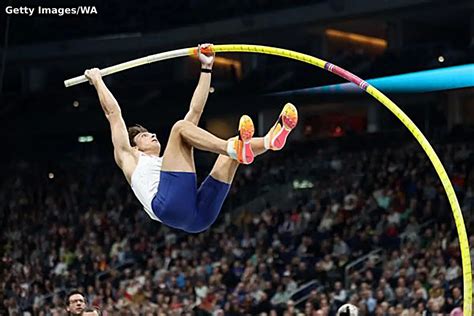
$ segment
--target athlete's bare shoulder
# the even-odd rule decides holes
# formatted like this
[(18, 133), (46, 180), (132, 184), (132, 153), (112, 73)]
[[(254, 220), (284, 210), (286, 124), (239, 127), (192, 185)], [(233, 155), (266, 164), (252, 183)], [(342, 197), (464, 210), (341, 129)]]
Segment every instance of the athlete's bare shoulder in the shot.
[(131, 179), (134, 171), (135, 171), (140, 155), (140, 151), (137, 149), (132, 147), (131, 149), (126, 151), (126, 153), (122, 152), (118, 156), (116, 150), (114, 154), (117, 165), (120, 167), (124, 174), (129, 184), (131, 184)]

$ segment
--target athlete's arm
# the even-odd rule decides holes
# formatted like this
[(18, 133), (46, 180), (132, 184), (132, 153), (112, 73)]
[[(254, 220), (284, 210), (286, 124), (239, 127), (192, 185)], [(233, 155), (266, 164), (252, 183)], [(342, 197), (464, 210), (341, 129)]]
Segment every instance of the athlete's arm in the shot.
[(124, 120), (123, 120), (120, 107), (117, 101), (107, 87), (104, 82), (100, 73), (99, 69), (95, 68), (86, 71), (85, 75), (89, 80), (91, 84), (95, 87), (100, 100), (101, 105), (106, 117), (110, 124), (112, 140), (114, 148), (114, 154), (116, 162), (122, 169), (127, 161), (133, 157), (133, 150), (129, 142), (127, 129)]
[[(214, 62), (215, 54), (212, 49), (212, 44), (203, 44), (198, 46), (198, 56), (201, 63), (201, 69), (205, 70), (201, 72), (198, 84), (195, 90), (191, 101), (190, 108), (188, 112), (185, 117), (185, 120), (189, 121), (197, 125), (202, 113), (207, 100), (210, 88), (211, 78), (211, 73), (212, 67)], [(206, 53), (202, 52), (204, 49)], [(204, 72), (207, 70), (209, 72)]]

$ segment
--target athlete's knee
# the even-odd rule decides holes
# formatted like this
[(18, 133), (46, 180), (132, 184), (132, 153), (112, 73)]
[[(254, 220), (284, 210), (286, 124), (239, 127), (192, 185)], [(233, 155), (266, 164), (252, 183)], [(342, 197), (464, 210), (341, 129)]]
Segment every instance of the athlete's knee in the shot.
[(173, 134), (181, 135), (185, 129), (189, 127), (192, 123), (188, 121), (184, 120), (178, 120), (173, 126), (171, 132)]

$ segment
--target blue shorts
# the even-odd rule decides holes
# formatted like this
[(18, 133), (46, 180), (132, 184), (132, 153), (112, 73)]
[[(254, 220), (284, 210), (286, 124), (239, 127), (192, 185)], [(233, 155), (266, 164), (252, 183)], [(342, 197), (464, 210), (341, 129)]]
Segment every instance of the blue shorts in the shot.
[(152, 208), (156, 216), (165, 224), (171, 227), (183, 230), (190, 233), (196, 233), (201, 232), (209, 228), (216, 219), (219, 213), (230, 188), (230, 184), (219, 181), (210, 176), (206, 178), (197, 190), (197, 185), (196, 174), (192, 172), (175, 172), (161, 171), (160, 180), (157, 193), (152, 201)]

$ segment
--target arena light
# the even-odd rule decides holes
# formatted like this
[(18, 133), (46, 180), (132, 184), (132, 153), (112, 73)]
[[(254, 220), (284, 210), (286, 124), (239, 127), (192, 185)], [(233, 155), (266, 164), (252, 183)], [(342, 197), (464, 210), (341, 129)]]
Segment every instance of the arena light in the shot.
[(79, 136), (78, 138), (78, 142), (81, 143), (86, 143), (93, 142), (94, 139), (93, 136), (88, 135), (86, 136)]
[(299, 189), (306, 189), (313, 188), (314, 186), (314, 184), (309, 180), (304, 180), (298, 181), (300, 180), (294, 180), (292, 184), (293, 188), (294, 189), (298, 190)]
[(333, 29), (327, 29), (325, 32), (326, 36), (343, 40), (353, 42), (357, 44), (362, 44), (376, 47), (385, 49), (387, 46), (387, 41), (383, 39), (375, 37), (369, 36), (353, 33), (341, 31)]

